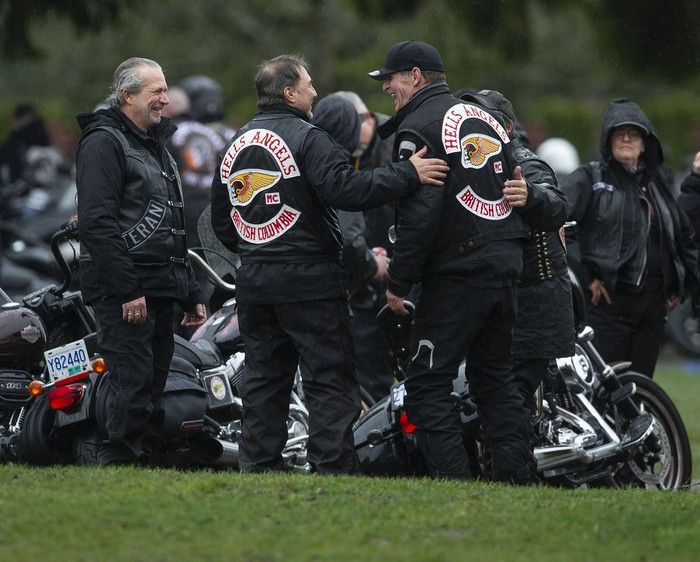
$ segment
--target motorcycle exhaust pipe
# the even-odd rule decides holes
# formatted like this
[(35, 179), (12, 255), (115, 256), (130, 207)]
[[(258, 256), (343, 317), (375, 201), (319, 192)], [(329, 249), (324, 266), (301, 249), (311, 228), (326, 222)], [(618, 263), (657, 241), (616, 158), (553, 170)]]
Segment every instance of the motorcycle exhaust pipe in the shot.
[(239, 448), (238, 444), (214, 438), (192, 440), (189, 444), (190, 452), (190, 457), (197, 462), (208, 465), (231, 466), (238, 466), (239, 458)]

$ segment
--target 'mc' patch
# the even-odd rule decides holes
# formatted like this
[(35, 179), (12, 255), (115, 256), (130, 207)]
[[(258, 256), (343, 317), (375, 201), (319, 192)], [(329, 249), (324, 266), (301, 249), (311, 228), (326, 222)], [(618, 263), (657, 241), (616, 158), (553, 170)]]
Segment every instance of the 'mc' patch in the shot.
[(257, 193), (268, 189), (276, 184), (279, 180), (281, 176), (280, 172), (257, 169), (243, 169), (228, 177), (229, 195), (232, 205), (237, 206), (245, 206), (249, 204)]

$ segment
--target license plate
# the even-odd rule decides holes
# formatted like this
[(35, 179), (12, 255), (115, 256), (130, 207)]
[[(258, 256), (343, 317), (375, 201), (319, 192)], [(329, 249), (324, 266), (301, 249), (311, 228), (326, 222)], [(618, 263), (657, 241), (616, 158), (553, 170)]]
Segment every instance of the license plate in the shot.
[(402, 407), (404, 403), (404, 397), (406, 396), (406, 392), (405, 387), (403, 383), (395, 386), (391, 389), (392, 406), (394, 410), (398, 409)]
[(49, 377), (52, 382), (77, 374), (88, 371), (90, 367), (90, 363), (86, 347), (84, 340), (81, 339), (60, 347), (49, 350), (44, 353), (46, 361)]

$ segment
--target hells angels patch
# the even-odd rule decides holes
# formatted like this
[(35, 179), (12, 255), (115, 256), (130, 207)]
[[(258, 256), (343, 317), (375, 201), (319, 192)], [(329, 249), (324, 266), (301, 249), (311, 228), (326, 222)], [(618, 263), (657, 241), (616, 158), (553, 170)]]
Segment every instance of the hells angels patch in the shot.
[(229, 198), (233, 206), (245, 206), (249, 204), (257, 193), (264, 191), (275, 185), (279, 180), (281, 176), (280, 172), (258, 169), (246, 169), (238, 171), (228, 177), (229, 194)]
[(501, 153), (502, 147), (501, 143), (496, 139), (492, 137), (478, 133), (474, 133), (464, 137), (461, 141), (462, 153), (462, 164), (465, 169), (479, 169), (485, 166), (488, 161), (491, 157)]
[(476, 194), (469, 184), (466, 188), (456, 195), (457, 199), (463, 207), (473, 214), (487, 220), (502, 220), (509, 216), (512, 212), (512, 208), (504, 197), (498, 200), (493, 201), (485, 199)]

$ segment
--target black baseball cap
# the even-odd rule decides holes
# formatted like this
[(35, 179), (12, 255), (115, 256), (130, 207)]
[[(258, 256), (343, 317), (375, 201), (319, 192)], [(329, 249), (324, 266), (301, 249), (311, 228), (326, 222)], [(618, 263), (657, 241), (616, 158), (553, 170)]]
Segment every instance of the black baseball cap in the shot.
[(485, 89), (481, 90), (466, 88), (465, 89), (455, 92), (455, 96), (466, 101), (473, 101), (489, 110), (499, 112), (510, 122), (514, 124), (516, 120), (513, 107), (510, 101), (498, 91)]
[(429, 71), (444, 72), (443, 62), (439, 53), (433, 46), (421, 41), (410, 40), (397, 43), (392, 46), (387, 53), (383, 68), (368, 73), (370, 77), (377, 80), (383, 80), (385, 77), (397, 72), (410, 70), (416, 67), (423, 71)]

